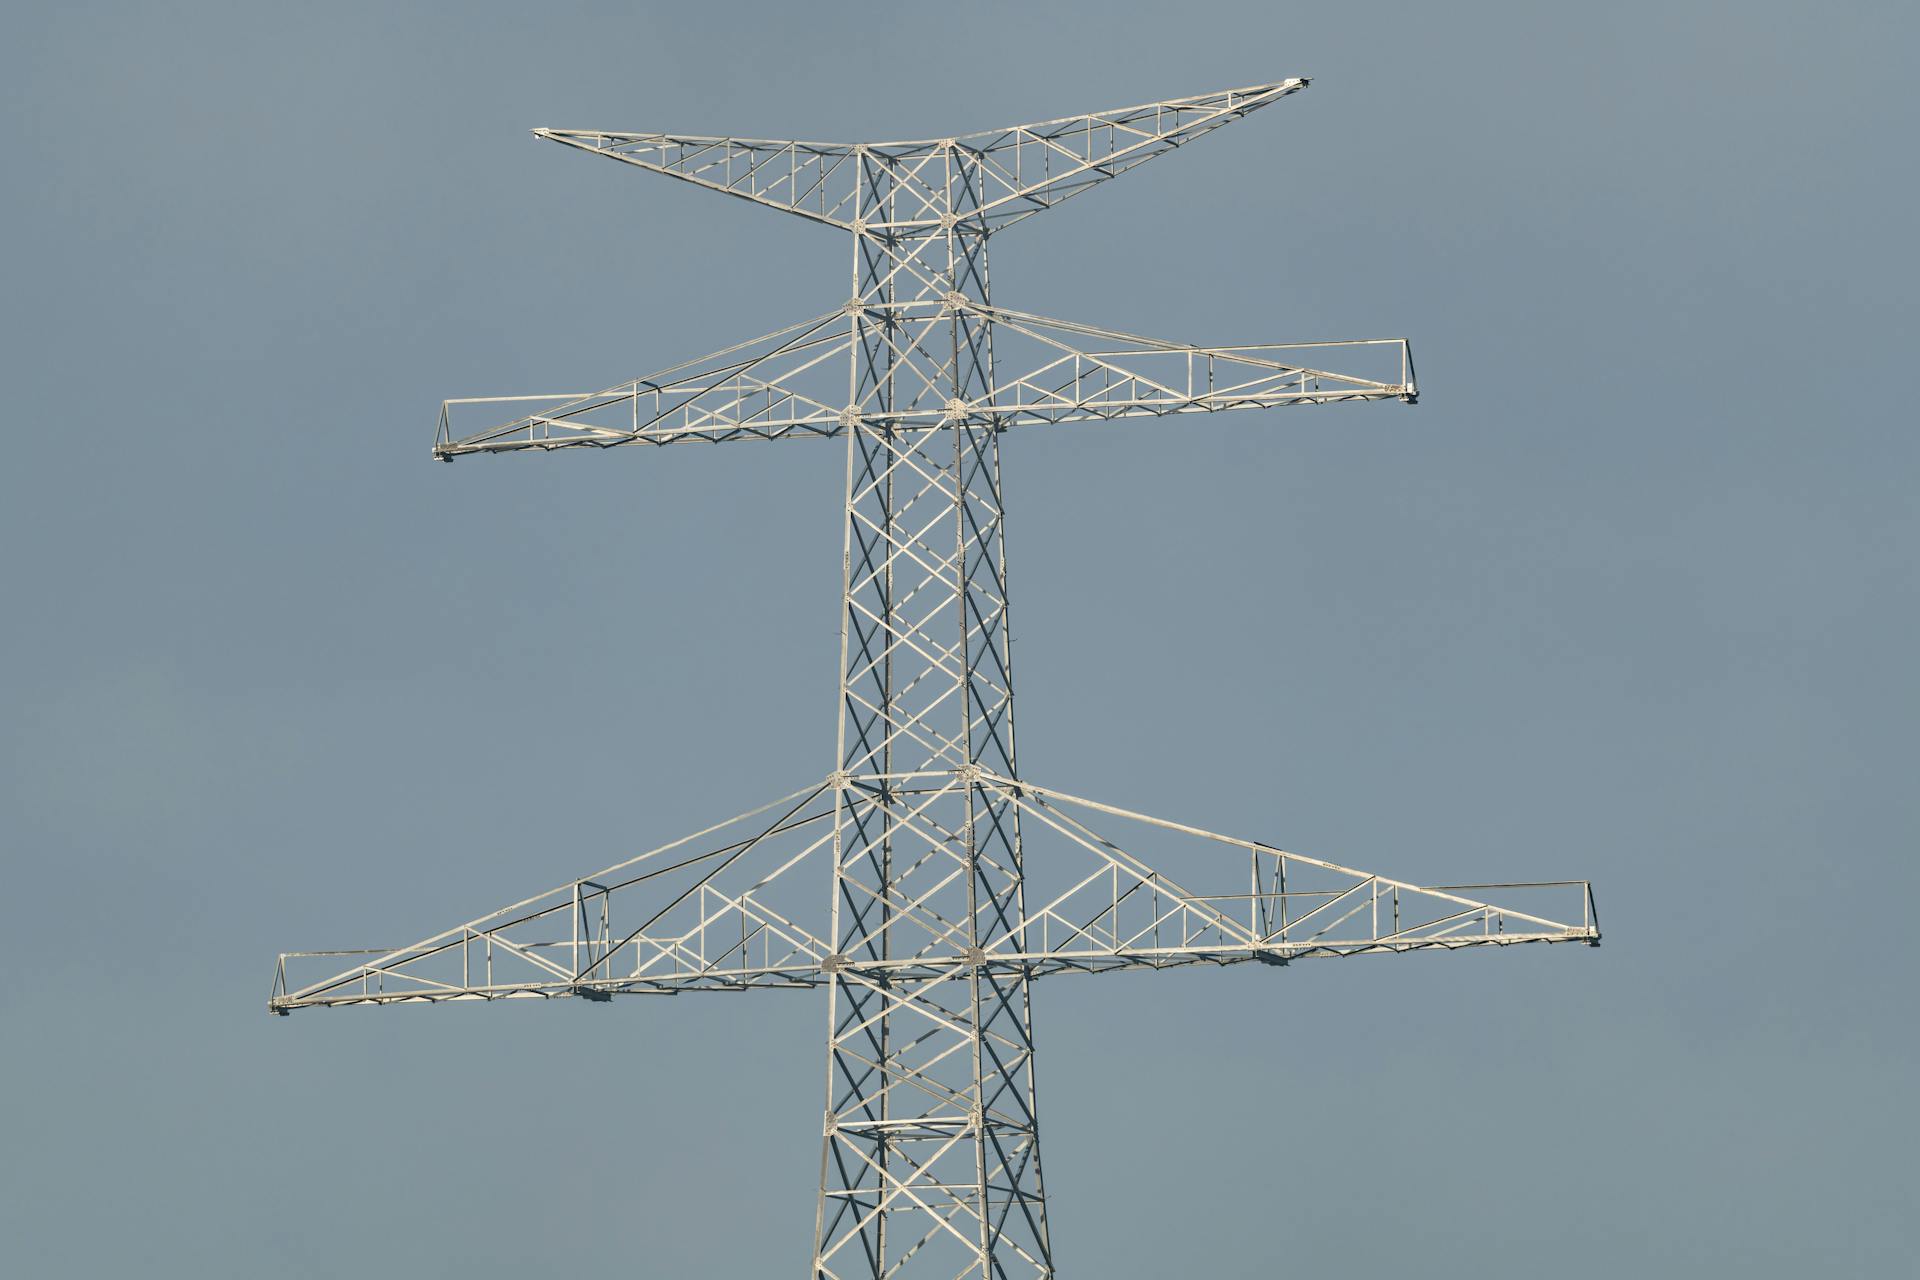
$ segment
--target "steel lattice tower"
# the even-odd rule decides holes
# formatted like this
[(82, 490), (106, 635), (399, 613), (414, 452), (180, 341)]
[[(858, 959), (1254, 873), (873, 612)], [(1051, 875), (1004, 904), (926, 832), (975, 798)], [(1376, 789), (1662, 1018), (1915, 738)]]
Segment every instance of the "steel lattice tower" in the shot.
[[(1300, 79), (934, 141), (840, 144), (540, 129), (535, 134), (852, 233), (853, 296), (828, 314), (603, 393), (447, 401), (434, 455), (759, 439), (844, 438), (846, 514), (837, 768), (821, 782), (699, 833), (397, 951), (290, 953), (280, 958), (270, 1008), (438, 1001), (827, 986), (828, 1073), (813, 1276), (1052, 1277), (1038, 1139), (1030, 985), (1041, 975), (1118, 969), (1600, 939), (1587, 883), (1464, 887), (1567, 894), (1576, 924), (1394, 880), (1062, 794), (1022, 779), (1015, 748), (999, 442), (1008, 427), (1255, 407), (1416, 398), (1404, 340), (1198, 349), (1000, 308), (988, 288), (988, 241), (1006, 227), (1305, 87)], [(464, 422), (508, 402), (512, 421), (473, 432)], [(817, 923), (820, 879), (832, 888), (825, 924)]]

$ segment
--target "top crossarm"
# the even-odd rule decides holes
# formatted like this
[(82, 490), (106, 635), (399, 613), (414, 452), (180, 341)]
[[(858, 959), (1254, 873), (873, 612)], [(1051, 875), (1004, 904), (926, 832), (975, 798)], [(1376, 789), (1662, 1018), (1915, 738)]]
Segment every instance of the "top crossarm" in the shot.
[(1293, 79), (1006, 128), (956, 139), (956, 149), (972, 157), (978, 167), (980, 198), (977, 216), (995, 229), (1050, 207), (1308, 86), (1307, 79)]
[[(933, 231), (960, 221), (993, 230), (1036, 213), (1307, 86), (1305, 78), (1294, 79), (935, 139), (850, 143), (537, 128), (534, 135), (842, 229), (885, 230), (905, 234)], [(866, 189), (873, 192), (876, 172), (883, 171), (895, 197), (884, 209), (862, 208), (863, 169)]]
[(842, 229), (851, 229), (856, 186), (853, 158), (860, 148), (852, 144), (539, 128), (531, 131), (538, 137), (606, 156), (704, 187)]

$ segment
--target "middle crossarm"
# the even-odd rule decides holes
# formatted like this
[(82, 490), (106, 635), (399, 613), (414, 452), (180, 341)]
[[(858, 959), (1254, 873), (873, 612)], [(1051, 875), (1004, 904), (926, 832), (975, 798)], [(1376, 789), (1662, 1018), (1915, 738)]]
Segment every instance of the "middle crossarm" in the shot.
[[(936, 300), (894, 305), (896, 323), (925, 325), (956, 306), (967, 308), (994, 333), (996, 381), (992, 392), (964, 409), (1004, 427), (1214, 412), (1231, 409), (1418, 398), (1409, 346), (1404, 339), (1207, 347), (1152, 338), (960, 300)], [(872, 403), (845, 406), (845, 360), (851, 347), (851, 319), (843, 309), (597, 393), (461, 399), (444, 402), (434, 452), (443, 461), (469, 454), (642, 444), (819, 438), (841, 435), (852, 413), (908, 429), (941, 427), (957, 407), (949, 400), (925, 396), (878, 411)]]
[(1418, 397), (1409, 344), (1403, 338), (1221, 347), (1201, 347), (998, 308), (987, 308), (994, 323), (997, 387), (990, 405), (982, 407), (1003, 426), (1104, 420), (1305, 404), (1397, 400), (1412, 404)]
[(845, 313), (836, 311), (597, 393), (457, 399), (444, 402), (433, 453), (444, 461), (466, 454), (621, 445), (836, 436), (844, 427), (845, 362), (850, 346), (850, 327)]

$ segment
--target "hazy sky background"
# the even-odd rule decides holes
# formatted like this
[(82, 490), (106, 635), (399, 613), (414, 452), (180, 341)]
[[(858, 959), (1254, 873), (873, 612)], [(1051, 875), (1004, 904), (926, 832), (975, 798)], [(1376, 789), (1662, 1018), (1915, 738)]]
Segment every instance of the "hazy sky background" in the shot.
[(1608, 944), (1043, 983), (1036, 999), (1052, 1223), (1063, 1276), (1899, 1274), (1916, 1248), (1913, 963), (1917, 675), (1912, 6), (1107, 5), (1095, 6), (47, 6), (12, 14), (0, 55), (8, 143), (0, 352), (14, 414), (1, 470), (0, 827), (7, 976), (0, 1004), (0, 1255), (17, 1275), (799, 1276), (809, 1253), (821, 1105), (823, 998), (798, 994), (265, 1014), (277, 950), (406, 942), (816, 780), (832, 768), (841, 448), (756, 445), (429, 461), (441, 398), (604, 386), (828, 309), (847, 292), (844, 236), (528, 138), (538, 125), (849, 139), (938, 135), (1306, 74), (1312, 89), (1008, 233), (993, 246), (996, 300), (1021, 309), (1204, 343), (1410, 336), (1423, 400), (1022, 433), (1006, 443), (1024, 773), (1044, 784), (1418, 881), (1593, 878)]

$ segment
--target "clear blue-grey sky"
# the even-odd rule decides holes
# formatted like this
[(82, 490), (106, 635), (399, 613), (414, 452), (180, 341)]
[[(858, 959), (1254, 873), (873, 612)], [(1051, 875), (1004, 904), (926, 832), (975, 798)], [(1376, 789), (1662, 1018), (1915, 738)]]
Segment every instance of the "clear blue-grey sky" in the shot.
[(808, 995), (264, 1013), (276, 950), (405, 942), (820, 778), (832, 765), (841, 451), (831, 444), (428, 460), (442, 397), (603, 386), (832, 307), (849, 278), (843, 237), (528, 138), (531, 125), (831, 138), (930, 136), (1306, 74), (1312, 89), (1007, 234), (995, 247), (995, 297), (1009, 306), (1203, 343), (1409, 335), (1423, 401), (1033, 432), (1006, 443), (1024, 772), (1060, 788), (1419, 881), (1594, 878), (1608, 944), (1043, 984), (1037, 998), (1052, 1221), (1064, 1276), (1904, 1274), (1916, 1244), (1910, 906), (1916, 899), (1915, 574), (1913, 8), (1900, 5), (1313, 5), (1184, 5), (47, 6), (10, 18), (0, 69), (9, 132), (0, 345), (15, 420), (1, 467), (0, 822), (6, 974), (0, 1006), (0, 1269), (31, 1276), (799, 1275), (810, 1243), (820, 1115), (822, 1004)]

